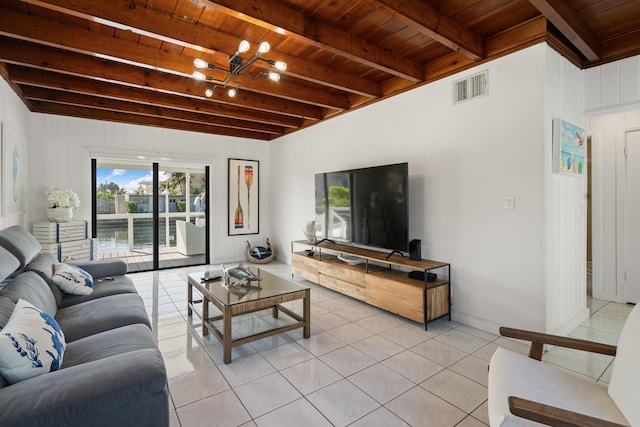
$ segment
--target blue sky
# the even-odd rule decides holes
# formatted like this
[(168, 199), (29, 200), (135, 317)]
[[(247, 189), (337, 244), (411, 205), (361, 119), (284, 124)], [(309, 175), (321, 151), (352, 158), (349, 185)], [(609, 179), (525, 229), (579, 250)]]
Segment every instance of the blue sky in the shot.
[[(104, 183), (114, 182), (122, 188), (132, 191), (134, 191), (139, 188), (141, 181), (152, 181), (151, 170), (116, 169), (106, 168), (97, 168), (96, 174), (98, 185)], [(161, 171), (160, 181), (164, 180)]]

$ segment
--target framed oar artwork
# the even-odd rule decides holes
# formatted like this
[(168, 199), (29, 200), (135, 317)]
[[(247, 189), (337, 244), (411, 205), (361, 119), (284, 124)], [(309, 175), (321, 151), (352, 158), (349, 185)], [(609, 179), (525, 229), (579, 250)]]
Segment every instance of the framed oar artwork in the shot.
[(234, 159), (228, 158), (228, 236), (236, 235), (259, 234), (259, 161), (240, 159)]

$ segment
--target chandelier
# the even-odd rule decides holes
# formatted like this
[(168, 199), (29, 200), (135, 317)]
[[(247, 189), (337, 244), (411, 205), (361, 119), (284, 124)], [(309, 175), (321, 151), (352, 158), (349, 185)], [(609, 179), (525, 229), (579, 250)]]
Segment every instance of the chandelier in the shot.
[(248, 68), (257, 61), (261, 61), (265, 62), (279, 71), (285, 71), (287, 67), (286, 62), (269, 60), (259, 57), (263, 54), (269, 52), (270, 48), (269, 43), (265, 41), (261, 43), (255, 53), (246, 60), (240, 56), (250, 49), (250, 43), (244, 39), (240, 44), (236, 52), (228, 61), (229, 65), (228, 69), (223, 68), (210, 64), (203, 60), (198, 58), (194, 59), (193, 63), (196, 68), (201, 69), (218, 70), (228, 74), (222, 79), (215, 79), (197, 70), (192, 73), (193, 77), (197, 79), (211, 82), (214, 84), (204, 92), (207, 97), (212, 96), (216, 88), (228, 88), (227, 93), (229, 97), (234, 97), (241, 84), (235, 80), (241, 76), (247, 76), (252, 78), (261, 77), (267, 77), (274, 81), (280, 81), (280, 74), (274, 71), (262, 72), (252, 75), (247, 72)]

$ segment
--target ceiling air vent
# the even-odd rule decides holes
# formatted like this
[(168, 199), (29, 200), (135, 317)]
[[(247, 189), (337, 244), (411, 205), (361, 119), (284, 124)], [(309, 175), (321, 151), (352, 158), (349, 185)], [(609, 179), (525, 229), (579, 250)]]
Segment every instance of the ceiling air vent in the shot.
[(471, 99), (488, 94), (488, 70), (486, 70), (481, 72), (457, 81), (453, 82), (453, 103), (456, 104)]

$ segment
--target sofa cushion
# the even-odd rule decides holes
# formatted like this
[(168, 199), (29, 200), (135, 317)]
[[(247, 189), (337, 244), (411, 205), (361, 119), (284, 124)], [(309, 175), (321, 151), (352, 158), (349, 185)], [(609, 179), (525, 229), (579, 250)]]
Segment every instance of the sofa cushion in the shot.
[(64, 335), (56, 321), (48, 314), (38, 309), (26, 301), (20, 298), (8, 322), (0, 334), (0, 373), (7, 383), (12, 384), (59, 369), (62, 363), (65, 346), (65, 340)]
[(148, 327), (142, 324), (128, 325), (82, 338), (69, 343), (66, 348), (64, 360), (61, 369), (63, 369), (106, 358), (135, 351), (147, 349), (157, 349), (152, 332)]
[(94, 290), (91, 294), (83, 296), (67, 294), (63, 294), (62, 300), (58, 305), (58, 309), (66, 307), (87, 301), (113, 295), (130, 293), (137, 294), (136, 288), (131, 279), (126, 276), (110, 276), (113, 280), (94, 279)]
[(10, 252), (4, 248), (0, 246), (0, 282), (11, 275), (15, 271), (20, 267), (20, 263), (18, 259)]
[(5, 327), (15, 307), (15, 303), (7, 297), (0, 296), (0, 330)]
[(92, 276), (82, 269), (72, 264), (66, 264), (65, 263), (53, 265), (54, 273), (52, 277), (53, 282), (64, 292), (75, 295), (88, 295), (92, 293), (94, 284)]
[(40, 244), (24, 227), (17, 225), (6, 228), (0, 231), (0, 245), (9, 251), (17, 258), (20, 263), (19, 267), (22, 268), (40, 252), (41, 248)]
[(24, 267), (23, 271), (32, 271), (36, 273), (46, 281), (56, 301), (56, 305), (60, 305), (63, 298), (63, 293), (52, 280), (53, 270), (53, 266), (58, 263), (57, 258), (52, 254), (45, 252), (39, 254)]
[(136, 294), (118, 294), (92, 300), (60, 309), (55, 317), (64, 332), (68, 342), (127, 325), (136, 324), (145, 324), (150, 330), (151, 326), (143, 302), (140, 296)]
[(491, 358), (489, 372), (489, 384), (488, 407), (490, 426), (540, 426), (540, 424), (513, 415), (509, 410), (508, 397), (515, 396), (599, 418), (606, 419), (624, 425), (629, 425), (615, 404), (607, 395), (606, 385), (548, 363), (538, 361), (527, 356), (504, 348), (498, 348)]
[(36, 272), (27, 272), (23, 272), (11, 280), (0, 292), (0, 296), (4, 296), (16, 303), (21, 298), (29, 302), (41, 310), (55, 317), (57, 310), (56, 301), (48, 285)]
[(640, 357), (640, 310), (639, 305), (636, 305), (627, 318), (618, 340), (616, 357), (608, 390), (609, 394), (631, 425), (640, 425), (640, 394), (638, 391), (638, 385), (640, 382), (640, 364), (637, 362)]

